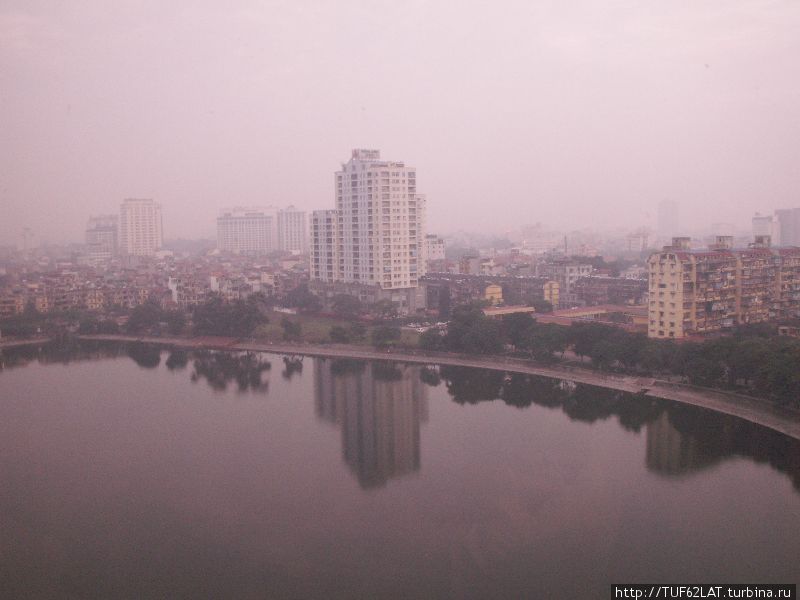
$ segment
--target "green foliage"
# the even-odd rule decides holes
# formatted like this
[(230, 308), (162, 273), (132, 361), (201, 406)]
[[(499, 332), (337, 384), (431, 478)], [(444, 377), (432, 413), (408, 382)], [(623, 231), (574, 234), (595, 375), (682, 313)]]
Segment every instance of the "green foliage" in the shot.
[(301, 285), (285, 294), (284, 300), (284, 304), (289, 307), (294, 307), (299, 309), (304, 312), (319, 312), (322, 307), (321, 301), (317, 296), (310, 292), (307, 285)]
[(349, 330), (349, 334), (353, 342), (354, 341), (361, 341), (366, 337), (367, 329), (362, 323), (355, 322), (350, 325)]
[(449, 324), (447, 333), (444, 337), (444, 347), (448, 350), (458, 352), (480, 354), (496, 354), (502, 351), (505, 339), (503, 334), (501, 322), (485, 317), (479, 303), (457, 306), (453, 311), (453, 317)]
[(300, 323), (289, 319), (288, 317), (284, 317), (281, 321), (281, 326), (283, 329), (283, 340), (300, 340), (302, 333), (302, 328)]
[(349, 343), (351, 340), (350, 332), (345, 327), (339, 326), (333, 326), (330, 331), (330, 338), (332, 342), (337, 343)]
[(372, 342), (375, 347), (387, 347), (395, 345), (401, 339), (401, 331), (399, 327), (383, 326), (378, 326), (372, 332)]
[(176, 309), (164, 312), (162, 320), (166, 322), (169, 333), (176, 335), (181, 333), (185, 327), (186, 323), (186, 316), (184, 312)]
[(78, 329), (78, 333), (83, 335), (100, 334), (116, 334), (120, 332), (120, 329), (116, 321), (109, 319), (103, 320), (92, 317), (87, 317), (82, 319), (81, 320)]
[(543, 324), (535, 323), (525, 331), (523, 338), (520, 342), (517, 347), (521, 349), (529, 351), (533, 357), (539, 360), (547, 362), (555, 359), (554, 353), (563, 353), (566, 349), (568, 342), (568, 333), (567, 328), (553, 324)]
[(444, 342), (443, 337), (437, 329), (431, 328), (421, 334), (419, 340), (419, 345), (422, 349), (435, 351), (444, 350)]
[(267, 319), (261, 312), (256, 304), (239, 300), (227, 303), (219, 296), (215, 296), (204, 303), (196, 307), (193, 315), (194, 333), (202, 335), (213, 335), (241, 337), (251, 335), (258, 325), (266, 323)]
[(162, 318), (163, 312), (159, 305), (154, 302), (148, 302), (135, 307), (132, 311), (126, 325), (126, 332), (131, 333), (138, 334), (149, 330), (158, 325)]
[(503, 331), (508, 341), (516, 347), (520, 347), (525, 341), (535, 323), (535, 319), (528, 313), (512, 313), (502, 317), (502, 321)]
[(391, 319), (397, 317), (397, 308), (391, 300), (387, 299), (383, 299), (378, 301), (371, 306), (371, 312), (380, 319), (385, 320)]
[(360, 300), (356, 297), (345, 294), (337, 294), (332, 301), (332, 308), (334, 313), (341, 317), (348, 319), (352, 319), (359, 315), (363, 308)]

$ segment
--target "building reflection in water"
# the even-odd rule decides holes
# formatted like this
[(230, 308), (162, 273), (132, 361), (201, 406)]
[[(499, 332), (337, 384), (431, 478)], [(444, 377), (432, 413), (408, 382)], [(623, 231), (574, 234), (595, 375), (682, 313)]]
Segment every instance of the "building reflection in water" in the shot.
[(663, 475), (677, 476), (706, 468), (718, 462), (724, 457), (715, 452), (709, 453), (707, 448), (703, 448), (699, 438), (681, 433), (670, 421), (669, 412), (665, 411), (661, 413), (659, 417), (646, 425), (646, 465), (648, 469)]
[(664, 476), (679, 476), (691, 474), (713, 466), (733, 457), (747, 458), (757, 463), (766, 463), (789, 477), (795, 489), (800, 490), (800, 442), (770, 429), (727, 415), (696, 407), (680, 405), (669, 405), (660, 415), (646, 425), (646, 465), (649, 470)]
[(343, 457), (363, 488), (383, 487), (389, 479), (419, 471), (421, 463), (420, 425), (428, 419), (427, 389), (420, 379), (418, 367), (346, 360), (314, 359), (314, 386), (316, 415), (323, 420), (338, 425), (341, 429)]

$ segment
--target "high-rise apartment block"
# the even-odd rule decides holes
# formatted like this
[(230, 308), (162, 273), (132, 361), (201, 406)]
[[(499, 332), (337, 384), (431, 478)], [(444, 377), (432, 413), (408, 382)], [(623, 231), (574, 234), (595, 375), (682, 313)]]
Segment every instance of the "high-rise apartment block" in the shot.
[(779, 243), (779, 237), (777, 234), (776, 220), (770, 215), (761, 215), (760, 213), (756, 213), (752, 218), (752, 234), (754, 238), (760, 236), (770, 236), (773, 243)]
[(425, 247), (426, 259), (429, 263), (433, 261), (445, 261), (445, 244), (443, 239), (435, 235), (430, 234), (425, 236)]
[(217, 219), (217, 243), (219, 250), (241, 254), (261, 255), (277, 249), (277, 221), (274, 209), (253, 207), (249, 208), (238, 207), (231, 209), (224, 210)]
[(307, 250), (306, 213), (291, 206), (280, 210), (273, 207), (240, 207), (223, 210), (217, 220), (217, 245), (220, 250), (239, 254), (260, 255), (279, 250), (284, 250), (299, 254)]
[(106, 259), (111, 257), (117, 253), (118, 247), (118, 222), (119, 220), (117, 215), (101, 215), (96, 217), (91, 217), (88, 222), (85, 233), (85, 241), (87, 248), (87, 253), (94, 259)]
[(297, 254), (306, 254), (308, 247), (308, 240), (306, 215), (305, 211), (298, 210), (294, 206), (290, 206), (285, 209), (279, 210), (277, 214), (277, 239), (279, 249)]
[(120, 250), (123, 254), (143, 256), (152, 256), (163, 245), (163, 237), (161, 205), (150, 199), (125, 199), (120, 207), (119, 234)]
[(332, 283), (338, 282), (379, 286), (382, 290), (396, 290), (416, 288), (420, 277), (425, 274), (425, 197), (417, 193), (415, 169), (402, 162), (381, 160), (379, 150), (355, 149), (350, 159), (335, 175), (336, 210), (314, 211), (312, 217), (311, 278), (317, 280)]
[(674, 238), (673, 243), (661, 252), (652, 254), (649, 259), (649, 315), (648, 336), (652, 338), (680, 338), (690, 335), (710, 333), (727, 329), (737, 325), (800, 316), (800, 248), (794, 247), (771, 248), (769, 237), (759, 237), (748, 249), (732, 249), (732, 237), (720, 235), (709, 250), (691, 251), (688, 238)]
[(800, 246), (800, 208), (794, 208), (790, 209), (780, 209), (775, 211), (776, 231), (781, 245), (786, 246)]

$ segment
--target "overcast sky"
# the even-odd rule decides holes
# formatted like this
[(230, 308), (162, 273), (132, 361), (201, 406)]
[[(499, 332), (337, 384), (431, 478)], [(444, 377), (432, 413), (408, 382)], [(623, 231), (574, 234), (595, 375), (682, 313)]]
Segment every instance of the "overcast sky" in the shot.
[(19, 244), (23, 226), (31, 227), (38, 241), (80, 241), (89, 215), (116, 211), (124, 197), (152, 197), (163, 203), (166, 238), (214, 236), (217, 210), (230, 205), (291, 204), (308, 209), (333, 207), (333, 173), (355, 147), (380, 148), (384, 157), (417, 166), (419, 191), (429, 195), (429, 231), (506, 229), (537, 220), (554, 227), (654, 225), (656, 203), (666, 198), (680, 202), (683, 221), (747, 223), (752, 213), (800, 204), (800, 1), (689, 0), (457, 2), (434, 1), (225, 2), (77, 0), (48, 2), (0, 0), (0, 243)]

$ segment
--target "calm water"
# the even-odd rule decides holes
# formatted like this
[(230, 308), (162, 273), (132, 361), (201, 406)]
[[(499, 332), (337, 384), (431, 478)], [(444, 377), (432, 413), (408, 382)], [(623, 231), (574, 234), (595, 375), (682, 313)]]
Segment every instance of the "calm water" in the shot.
[(289, 361), (278, 355), (168, 352), (144, 346), (85, 346), (62, 349), (4, 351), (0, 360), (0, 596), (17, 598), (510, 597), (607, 598), (610, 582), (795, 582), (800, 572), (800, 445), (786, 437), (737, 419), (694, 408), (545, 379), (458, 368), (430, 369), (354, 361), (317, 360)]

